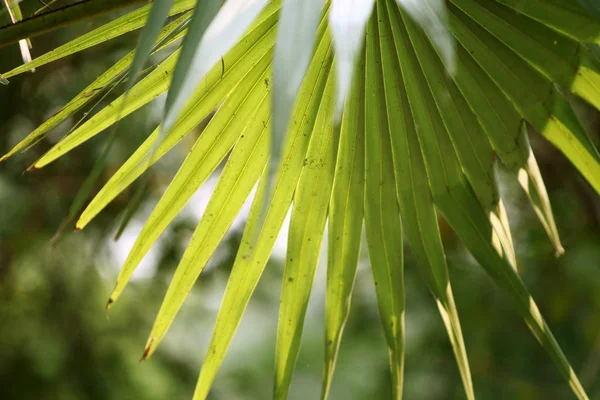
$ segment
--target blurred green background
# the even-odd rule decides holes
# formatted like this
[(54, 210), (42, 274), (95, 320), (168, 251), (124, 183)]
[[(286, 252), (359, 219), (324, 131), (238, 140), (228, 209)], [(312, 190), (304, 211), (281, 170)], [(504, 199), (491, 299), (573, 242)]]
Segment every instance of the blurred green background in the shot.
[[(147, 257), (107, 319), (103, 308), (122, 262), (144, 222), (199, 132), (192, 134), (150, 171), (149, 192), (135, 217), (118, 242), (112, 240), (133, 190), (123, 194), (84, 231), (66, 234), (51, 243), (79, 189), (93, 167), (108, 137), (108, 131), (40, 171), (21, 173), (77, 122), (69, 120), (33, 149), (0, 164), (0, 399), (190, 399), (243, 227), (243, 216), (236, 222), (193, 291), (158, 352), (148, 361), (139, 363), (148, 332), (174, 270), (208, 199), (214, 180), (208, 181)], [(566, 254), (558, 259), (517, 182), (499, 170), (523, 277), (592, 399), (600, 399), (600, 199), (558, 152), (538, 137), (531, 138), (550, 195)], [(506, 298), (493, 285), (442, 220), (442, 233), (448, 252), (452, 278), (478, 399), (570, 399), (566, 384)], [(35, 73), (14, 77), (8, 87), (0, 87), (0, 151), (2, 155), (135, 45), (135, 33), (38, 69)], [(271, 397), (274, 349), (285, 237), (281, 237), (210, 395), (212, 399), (266, 399)], [(447, 337), (433, 301), (407, 252), (406, 261), (407, 314), (406, 399), (463, 399), (462, 387)], [(349, 320), (343, 339), (330, 399), (390, 399), (386, 351), (365, 251), (363, 251)], [(318, 399), (322, 372), (325, 269), (321, 259), (308, 313), (302, 348), (291, 391), (290, 399)], [(106, 181), (158, 123), (162, 99), (158, 100), (119, 123), (107, 166), (95, 191)], [(101, 17), (34, 39), (33, 55), (39, 55), (109, 18)], [(576, 107), (594, 140), (599, 143), (599, 116), (579, 102)], [(7, 71), (21, 62), (18, 45), (0, 48), (0, 71)], [(40, 4), (36, 1), (24, 1), (24, 14), (31, 14)], [(1, 13), (0, 24), (9, 22), (5, 12)]]

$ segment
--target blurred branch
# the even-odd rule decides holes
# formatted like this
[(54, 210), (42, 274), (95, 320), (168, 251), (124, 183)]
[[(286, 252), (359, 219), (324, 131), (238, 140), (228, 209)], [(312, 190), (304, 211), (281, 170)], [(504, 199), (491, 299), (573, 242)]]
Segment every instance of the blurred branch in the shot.
[(84, 0), (77, 3), (65, 6), (56, 10), (32, 17), (15, 24), (5, 26), (0, 28), (0, 47), (27, 38), (39, 35), (70, 24), (80, 20), (89, 18), (137, 3), (148, 2), (148, 0)]

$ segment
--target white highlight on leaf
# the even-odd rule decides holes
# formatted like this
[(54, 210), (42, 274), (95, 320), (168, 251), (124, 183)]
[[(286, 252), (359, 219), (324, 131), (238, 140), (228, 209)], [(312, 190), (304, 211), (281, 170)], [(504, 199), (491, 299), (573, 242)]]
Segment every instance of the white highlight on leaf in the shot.
[(271, 165), (278, 165), (284, 137), (288, 127), (294, 104), (299, 89), (312, 58), (315, 36), (322, 11), (324, 0), (285, 0), (280, 13), (273, 62), (273, 90), (272, 95), (273, 127)]
[(447, 27), (447, 12), (444, 0), (396, 0), (402, 9), (408, 13), (420, 26), (425, 32), (440, 54), (449, 72), (452, 74), (455, 69), (455, 42)]
[(376, 0), (332, 0), (331, 8), (329, 14), (329, 21), (332, 33), (332, 38), (336, 56), (337, 88), (335, 114), (335, 121), (338, 123), (341, 117), (346, 98), (350, 90), (356, 61), (363, 44), (365, 35), (366, 25), (372, 12)]
[[(20, 52), (21, 50), (22, 58), (24, 63), (27, 63), (32, 61), (32, 57), (29, 48), (28, 44), (26, 40), (19, 40)], [(32, 67), (31, 72), (35, 71), (34, 67), (33, 69)]]
[[(21, 13), (18, 8), (19, 7), (18, 3), (14, 0), (3, 0), (10, 19), (13, 24), (18, 23), (22, 19), (20, 15)], [(24, 65), (32, 61), (32, 57), (30, 51), (30, 44), (27, 39), (22, 39), (18, 41)], [(31, 68), (30, 72), (35, 72), (35, 68)], [(19, 17), (16, 16), (19, 15)]]
[(227, 0), (206, 30), (199, 44), (187, 73), (180, 91), (176, 96), (171, 107), (167, 110), (163, 126), (163, 132), (168, 132), (179, 116), (181, 110), (194, 90), (212, 66), (233, 47), (270, 0)]

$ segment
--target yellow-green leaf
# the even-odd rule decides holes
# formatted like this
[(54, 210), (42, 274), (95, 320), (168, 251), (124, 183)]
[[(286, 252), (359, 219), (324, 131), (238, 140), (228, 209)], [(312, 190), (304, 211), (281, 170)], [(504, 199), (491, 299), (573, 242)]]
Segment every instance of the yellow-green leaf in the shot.
[(325, 317), (325, 358), (322, 399), (327, 399), (343, 331), (350, 309), (350, 301), (358, 264), (361, 240), (361, 231), (363, 223), (364, 189), (364, 106), (364, 53), (354, 75), (354, 80), (341, 121), (339, 145), (331, 199), (329, 207), (327, 287)]
[[(54, 114), (17, 144), (10, 151), (0, 158), (0, 162), (6, 159), (18, 152), (26, 149), (40, 139), (46, 136), (47, 132), (67, 119), (102, 92), (110, 85), (116, 82), (121, 75), (128, 69), (131, 64), (133, 57), (133, 52), (130, 52), (116, 63), (65, 105), (61, 110)], [(177, 34), (164, 42), (162, 41), (169, 37), (189, 15), (186, 13), (169, 24), (161, 31), (156, 44), (163, 43), (158, 46), (157, 51), (179, 37), (184, 33)]]
[(268, 98), (263, 98), (260, 108), (252, 123), (256, 127), (250, 127), (240, 137), (229, 158), (216, 186), (205, 211), (191, 239), (174, 275), (156, 318), (147, 343), (147, 349), (144, 353), (144, 357), (149, 357), (155, 350), (164, 336), (189, 292), (208, 261), (226, 233), (257, 181), (267, 162), (269, 152), (268, 143), (270, 128)]
[[(146, 22), (152, 5), (147, 5), (131, 12), (89, 32), (36, 58), (31, 62), (20, 66), (4, 74), (5, 79), (49, 63), (102, 43), (114, 38), (142, 27)], [(172, 15), (178, 14), (189, 10), (195, 6), (197, 0), (175, 0), (174, 4), (169, 14)]]
[[(82, 229), (120, 193), (144, 172), (148, 167), (159, 159), (213, 111), (243, 79), (262, 63), (266, 63), (270, 61), (267, 55), (272, 49), (274, 37), (273, 19), (268, 19), (248, 34), (247, 41), (242, 41), (236, 46), (224, 57), (225, 67), (224, 72), (220, 64), (215, 65), (206, 76), (202, 84), (198, 86), (191, 100), (183, 111), (181, 118), (177, 121), (170, 134), (166, 136), (154, 153), (152, 150), (159, 135), (158, 127), (105, 185), (84, 211), (77, 224), (78, 229)], [(148, 155), (153, 153), (153, 157), (148, 161)]]
[(299, 353), (306, 311), (313, 283), (326, 222), (335, 166), (335, 149), (334, 142), (339, 139), (334, 133), (332, 123), (334, 99), (334, 77), (330, 75), (324, 90), (303, 167), (293, 201), (282, 287), (275, 361), (274, 399), (286, 399), (288, 394), (296, 361)]
[[(205, 399), (239, 323), (246, 306), (262, 273), (292, 200), (303, 165), (307, 149), (327, 77), (331, 69), (331, 40), (327, 32), (321, 41), (310, 66), (297, 102), (293, 120), (279, 171), (275, 181), (273, 196), (263, 222), (260, 220), (263, 209), (266, 182), (265, 175), (261, 179), (261, 188), (253, 203), (252, 208), (224, 296), (207, 354), (202, 367), (193, 399)], [(258, 241), (252, 240), (258, 230)], [(262, 229), (258, 229), (259, 220)]]
[[(161, 234), (197, 190), (218, 166), (241, 135), (254, 135), (261, 131), (268, 116), (269, 107), (261, 106), (268, 93), (264, 83), (270, 73), (268, 55), (266, 55), (262, 64), (253, 69), (249, 75), (238, 85), (238, 90), (223, 103), (195, 144), (173, 180), (148, 219), (136, 240), (120, 272), (115, 288), (111, 294), (108, 305), (116, 301), (125, 287), (138, 264)], [(261, 112), (257, 113), (257, 104)]]

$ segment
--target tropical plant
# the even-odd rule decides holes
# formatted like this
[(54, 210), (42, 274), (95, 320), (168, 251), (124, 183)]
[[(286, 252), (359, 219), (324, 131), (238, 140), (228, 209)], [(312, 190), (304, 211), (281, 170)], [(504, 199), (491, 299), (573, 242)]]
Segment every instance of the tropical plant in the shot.
[[(512, 236), (494, 173), (498, 158), (518, 180), (559, 255), (562, 247), (546, 190), (527, 137), (533, 132), (540, 133), (569, 159), (596, 192), (600, 194), (600, 156), (570, 106), (574, 94), (600, 110), (600, 24), (594, 17), (597, 7), (592, 1), (548, 0), (361, 0), (230, 0), (226, 1), (162, 0), (131, 11), (2, 75), (4, 80), (145, 26), (138, 46), (3, 156), (3, 160), (42, 141), (51, 129), (125, 82), (122, 95), (75, 128), (36, 162), (31, 170), (45, 167), (168, 90), (163, 122), (79, 213), (102, 168), (109, 145), (70, 210), (80, 230), (200, 123), (209, 121), (145, 225), (121, 271), (107, 308), (117, 300), (140, 261), (196, 190), (226, 160), (216, 188), (170, 284), (143, 353), (144, 360), (155, 351), (196, 280), (246, 200), (253, 195), (253, 203), (193, 398), (205, 399), (265, 265), (290, 207), (291, 221), (283, 281), (276, 352), (274, 398), (286, 398), (300, 346), (304, 320), (322, 240), (327, 226), (328, 257), (323, 398), (327, 397), (351, 297), (357, 267), (363, 221), (382, 323), (388, 346), (394, 397), (401, 398), (404, 363), (403, 241), (407, 243), (436, 302), (451, 341), (467, 399), (476, 397), (440, 235), (438, 217), (446, 220), (478, 262), (509, 298), (580, 400), (588, 397), (519, 275)], [(0, 29), (0, 44), (22, 41), (49, 29), (138, 1), (87, 0)], [(20, 15), (17, 1), (4, 1), (12, 15)], [(133, 200), (124, 222), (136, 209)], [(148, 56), (155, 64), (144, 70)]]

